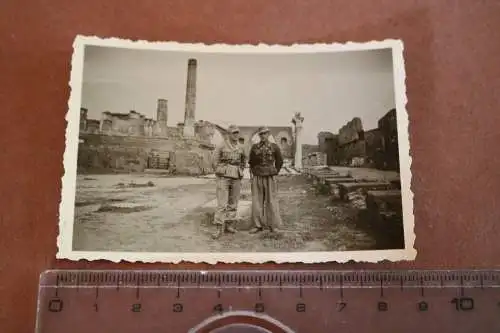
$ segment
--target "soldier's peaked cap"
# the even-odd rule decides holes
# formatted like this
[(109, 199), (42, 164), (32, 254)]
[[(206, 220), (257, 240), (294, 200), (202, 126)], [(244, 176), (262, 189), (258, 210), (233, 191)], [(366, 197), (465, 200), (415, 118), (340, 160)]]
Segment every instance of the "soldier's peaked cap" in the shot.
[(264, 133), (265, 133), (269, 132), (269, 128), (265, 126), (262, 126), (258, 128), (258, 132), (259, 134)]
[(228, 128), (228, 132), (231, 133), (238, 132), (240, 131), (238, 127), (235, 125), (230, 125)]

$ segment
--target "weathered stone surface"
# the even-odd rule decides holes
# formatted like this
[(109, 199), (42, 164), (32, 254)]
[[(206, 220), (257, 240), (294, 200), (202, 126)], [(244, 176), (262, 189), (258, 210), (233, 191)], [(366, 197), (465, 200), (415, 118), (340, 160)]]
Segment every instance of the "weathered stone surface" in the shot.
[(321, 183), (327, 183), (327, 180), (331, 180), (342, 179), (351, 178), (350, 176), (346, 175), (327, 174), (323, 175), (316, 175), (315, 174), (314, 179)]
[(338, 148), (339, 143), (338, 136), (330, 132), (320, 132), (318, 135), (318, 139), (319, 151), (320, 151), (326, 154), (326, 165), (333, 165), (337, 164), (337, 160), (336, 151)]
[(306, 144), (302, 144), (302, 152), (303, 156), (308, 156), (313, 153), (319, 152), (320, 151), (320, 147), (317, 145)]
[(185, 105), (185, 111), (183, 132), (184, 136), (189, 137), (194, 136), (195, 132), (194, 126), (196, 117), (195, 115), (196, 107), (196, 100), (197, 78), (197, 68), (198, 64), (196, 59), (189, 59), (188, 62), (186, 90)]
[(390, 190), (388, 191), (368, 191), (366, 198), (366, 210), (369, 223), (381, 232), (384, 237), (379, 240), (381, 248), (404, 248), (404, 236), (401, 197), (401, 192), (397, 190)]
[(385, 115), (379, 120), (378, 124), (381, 134), (383, 158), (379, 162), (378, 167), (383, 169), (394, 170), (399, 170), (399, 157), (398, 138), (397, 125), (396, 110), (392, 109)]
[(344, 175), (340, 175), (336, 173), (326, 173), (322, 174), (312, 174), (311, 176), (313, 179), (314, 183), (326, 183), (327, 178), (328, 179), (339, 178), (344, 178), (348, 177)]
[(357, 182), (355, 183), (340, 183), (337, 185), (339, 188), (339, 197), (343, 200), (347, 199), (347, 194), (361, 189), (364, 193), (370, 190), (388, 190), (391, 188), (391, 184), (388, 182)]
[(359, 136), (362, 135), (363, 129), (362, 123), (360, 118), (356, 117), (345, 125), (339, 130), (338, 141), (341, 146), (358, 140), (363, 138)]
[(353, 178), (345, 177), (347, 178), (326, 178), (324, 182), (330, 185), (334, 185), (342, 183), (354, 183), (359, 181)]
[(198, 136), (200, 140), (211, 142), (215, 134), (216, 129), (214, 124), (211, 123), (206, 121), (198, 121), (195, 125), (195, 132), (197, 136)]
[(325, 153), (319, 152), (314, 152), (304, 156), (302, 161), (303, 167), (306, 167), (326, 165), (327, 161), (327, 157)]
[(345, 175), (341, 175), (337, 173), (333, 172), (327, 172), (329, 173), (324, 172), (326, 173), (314, 173), (310, 174), (314, 177), (319, 178), (336, 178), (334, 177), (340, 178), (345, 177)]
[(385, 191), (368, 191), (366, 197), (366, 205), (371, 217), (372, 216), (375, 218), (379, 219), (382, 212), (392, 212), (398, 215), (402, 215), (402, 202), (401, 191), (397, 190), (387, 190)]
[(376, 167), (381, 164), (384, 157), (382, 143), (382, 133), (379, 128), (368, 131), (365, 132), (365, 150), (366, 154), (365, 159), (365, 167)]
[(390, 181), (391, 185), (396, 189), (402, 190), (401, 189), (401, 180), (399, 179), (394, 179)]
[[(156, 125), (156, 131), (159, 136), (166, 136), (167, 134), (168, 111), (168, 101), (165, 99), (158, 99), (157, 104), (157, 114)], [(146, 131), (149, 132), (148, 126), (146, 126)]]
[(87, 134), (80, 137), (83, 142), (79, 144), (78, 155), (78, 164), (79, 172), (89, 173), (96, 172), (142, 172), (146, 169), (151, 168), (167, 169), (173, 173), (191, 175), (205, 174), (212, 172), (213, 150), (209, 147), (202, 146), (200, 142), (192, 140), (171, 140), (166, 138), (96, 135)]

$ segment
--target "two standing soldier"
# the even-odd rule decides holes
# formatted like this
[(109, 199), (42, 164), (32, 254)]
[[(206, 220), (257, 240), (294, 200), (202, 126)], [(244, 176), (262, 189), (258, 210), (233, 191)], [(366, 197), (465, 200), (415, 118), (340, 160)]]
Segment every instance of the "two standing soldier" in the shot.
[[(253, 227), (249, 233), (256, 233), (268, 229), (273, 233), (281, 226), (282, 222), (279, 212), (279, 207), (277, 195), (277, 181), (276, 177), (279, 173), (283, 164), (282, 154), (278, 145), (269, 141), (270, 130), (266, 127), (260, 127), (258, 133), (261, 141), (251, 146), (248, 163), (250, 168), (252, 199), (252, 212), (251, 216)], [(217, 230), (212, 238), (217, 239), (225, 232), (234, 233), (237, 231), (231, 226), (237, 217), (237, 210), (241, 187), (241, 182), (246, 164), (246, 156), (243, 148), (239, 143), (239, 130), (234, 124), (228, 128), (229, 136), (215, 151), (215, 163), (217, 207), (214, 222), (217, 226)]]

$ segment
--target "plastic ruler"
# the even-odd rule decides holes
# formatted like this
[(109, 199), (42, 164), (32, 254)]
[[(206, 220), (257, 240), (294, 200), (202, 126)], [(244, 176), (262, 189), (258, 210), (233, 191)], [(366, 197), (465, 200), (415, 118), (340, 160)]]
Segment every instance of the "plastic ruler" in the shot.
[(500, 332), (500, 270), (439, 271), (435, 270), (399, 271), (334, 271), (328, 270), (288, 271), (260, 270), (255, 271), (235, 270), (184, 271), (166, 270), (109, 270), (103, 271), (53, 270), (42, 273), (40, 280), (36, 333), (141, 332), (225, 332), (261, 332), (442, 332)]

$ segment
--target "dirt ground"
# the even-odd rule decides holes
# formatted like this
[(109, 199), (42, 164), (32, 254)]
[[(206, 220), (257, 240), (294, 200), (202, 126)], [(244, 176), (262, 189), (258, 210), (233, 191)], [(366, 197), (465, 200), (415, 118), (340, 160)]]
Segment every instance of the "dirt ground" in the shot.
[(308, 179), (301, 175), (284, 175), (279, 177), (279, 203), (284, 224), (277, 238), (265, 233), (253, 235), (243, 230), (235, 234), (227, 234), (218, 240), (212, 240), (211, 235), (215, 230), (209, 217), (214, 208), (202, 207), (215, 199), (215, 180), (210, 178), (178, 177), (159, 177), (152, 175), (78, 175), (73, 246), (74, 250), (95, 251), (199, 252), (249, 252), (334, 251), (376, 249), (376, 239), (372, 232), (360, 224), (357, 218), (358, 209), (349, 204), (331, 200), (331, 196), (319, 194)]

